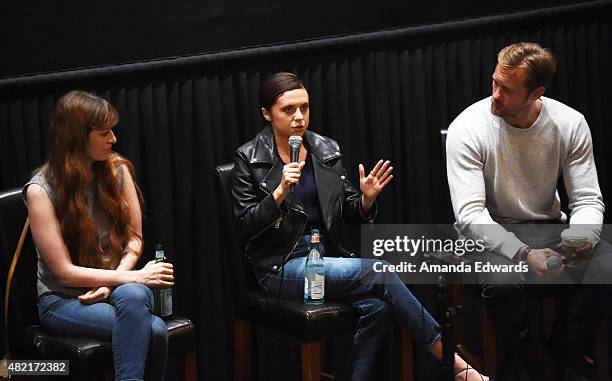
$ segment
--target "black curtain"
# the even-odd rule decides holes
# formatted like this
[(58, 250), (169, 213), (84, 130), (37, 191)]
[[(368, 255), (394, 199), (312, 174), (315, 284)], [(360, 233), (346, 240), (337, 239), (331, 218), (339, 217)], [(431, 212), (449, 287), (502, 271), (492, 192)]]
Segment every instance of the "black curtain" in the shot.
[[(75, 88), (89, 89), (109, 99), (122, 117), (116, 132), (118, 139), (115, 149), (133, 161), (146, 199), (145, 241), (147, 250), (142, 257), (149, 260), (153, 243), (163, 243), (176, 270), (175, 311), (192, 319), (197, 326), (199, 374), (201, 379), (228, 380), (232, 379), (232, 307), (229, 261), (223, 250), (223, 240), (233, 239), (217, 229), (213, 166), (231, 161), (233, 150), (256, 134), (263, 125), (258, 108), (257, 93), (260, 81), (270, 72), (283, 70), (296, 71), (309, 88), (311, 104), (311, 129), (338, 139), (351, 178), (355, 183), (358, 162), (370, 167), (381, 157), (394, 162), (396, 179), (380, 198), (381, 210), (379, 223), (427, 223), (452, 221), (439, 133), (468, 105), (488, 95), (497, 51), (508, 43), (525, 40), (535, 41), (552, 50), (559, 61), (558, 73), (547, 94), (583, 112), (592, 131), (599, 178), (606, 204), (612, 184), (611, 152), (604, 146), (612, 140), (610, 129), (610, 18), (612, 1), (600, 1), (543, 10), (450, 23), (183, 58), (0, 80), (0, 189), (22, 186), (32, 171), (44, 162), (47, 133), (53, 103), (64, 91)], [(268, 379), (279, 358), (290, 361), (275, 348), (260, 359), (260, 379)], [(417, 365), (418, 379), (429, 379), (430, 364), (419, 361)], [(417, 287), (417, 291), (430, 309), (432, 299), (427, 287)], [(260, 337), (260, 349), (271, 347)], [(3, 258), (4, 271), (10, 258)]]
[(97, 1), (65, 0), (58, 2), (31, 0), (2, 0), (0, 4), (0, 44), (2, 51), (0, 62), (0, 78), (22, 75), (28, 75), (172, 57), (232, 50), (242, 48), (375, 31), (385, 29), (446, 22), (514, 11), (522, 11), (594, 0), (474, 0), (459, 2), (443, 0), (413, 1), (397, 0), (342, 0), (311, 2), (306, 6), (299, 2), (280, 2), (276, 0), (243, 1), (239, 0), (180, 0), (169, 2), (165, 0), (131, 1), (115, 0)]

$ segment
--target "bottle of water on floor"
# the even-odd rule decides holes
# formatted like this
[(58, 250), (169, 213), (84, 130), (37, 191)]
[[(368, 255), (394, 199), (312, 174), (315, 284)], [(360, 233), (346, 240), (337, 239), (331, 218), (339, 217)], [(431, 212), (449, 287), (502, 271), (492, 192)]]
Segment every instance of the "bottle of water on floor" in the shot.
[(320, 241), (320, 234), (318, 229), (313, 229), (311, 232), (311, 242), (310, 249), (305, 266), (305, 276), (304, 299), (305, 303), (317, 305), (324, 303), (325, 283), (325, 267), (322, 252), (322, 245)]

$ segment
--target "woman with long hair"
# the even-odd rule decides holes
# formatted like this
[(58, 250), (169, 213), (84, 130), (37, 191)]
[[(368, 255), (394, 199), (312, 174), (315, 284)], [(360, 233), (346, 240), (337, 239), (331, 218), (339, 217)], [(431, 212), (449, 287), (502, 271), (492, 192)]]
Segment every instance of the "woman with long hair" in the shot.
[(42, 327), (52, 333), (61, 335), (97, 337), (112, 340), (112, 346), (116, 380), (144, 380), (158, 380), (164, 377), (167, 354), (167, 328), (163, 320), (152, 314), (153, 296), (148, 286), (173, 286), (172, 264), (148, 262), (141, 270), (134, 270), (143, 248), (141, 220), (142, 197), (134, 178), (133, 165), (111, 149), (117, 141), (113, 129), (118, 124), (118, 113), (106, 100), (85, 91), (71, 91), (62, 96), (55, 104), (49, 138), (48, 162), (40, 168), (23, 188), (24, 199), (28, 207), (32, 235), (38, 254), (37, 288), (39, 317)]
[[(351, 300), (362, 312), (354, 338), (348, 365), (340, 378), (344, 380), (360, 381), (370, 379), (377, 351), (384, 337), (389, 317), (393, 317), (409, 331), (416, 342), (427, 349), (439, 360), (442, 356), (442, 346), (439, 326), (408, 289), (394, 273), (382, 275), (373, 271), (374, 260), (358, 258), (342, 247), (340, 230), (343, 221), (355, 224), (372, 222), (377, 213), (376, 198), (393, 177), (390, 162), (381, 160), (367, 174), (363, 165), (359, 165), (359, 191), (352, 186), (347, 179), (339, 146), (336, 141), (308, 130), (309, 126), (309, 98), (307, 90), (297, 76), (291, 73), (281, 72), (269, 76), (261, 85), (259, 96), (262, 115), (269, 124), (254, 138), (236, 150), (232, 191), (237, 229), (245, 249), (245, 254), (263, 290), (285, 298), (301, 298), (304, 292), (304, 270), (311, 228), (319, 230), (325, 249), (325, 298), (329, 300)], [(456, 381), (482, 381), (488, 379), (469, 366), (462, 358), (456, 355), (454, 366)], [(297, 162), (291, 160), (288, 139), (296, 134), (303, 138)]]

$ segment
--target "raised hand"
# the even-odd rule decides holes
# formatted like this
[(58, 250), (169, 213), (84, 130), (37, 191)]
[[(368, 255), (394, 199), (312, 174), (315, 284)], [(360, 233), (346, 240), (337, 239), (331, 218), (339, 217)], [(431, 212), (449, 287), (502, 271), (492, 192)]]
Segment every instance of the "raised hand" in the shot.
[(359, 163), (360, 189), (363, 197), (362, 200), (362, 205), (364, 212), (368, 213), (377, 197), (385, 186), (392, 180), (393, 176), (391, 173), (393, 169), (389, 160), (383, 162), (383, 160), (379, 160), (373, 169), (369, 172), (367, 176), (365, 174), (365, 169), (363, 165)]

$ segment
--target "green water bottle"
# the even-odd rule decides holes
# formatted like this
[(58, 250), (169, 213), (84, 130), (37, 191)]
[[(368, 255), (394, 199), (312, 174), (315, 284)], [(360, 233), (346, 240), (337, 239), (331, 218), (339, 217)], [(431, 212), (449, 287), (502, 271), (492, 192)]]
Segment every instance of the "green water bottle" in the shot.
[[(169, 318), (173, 314), (172, 299), (172, 287), (168, 286), (159, 286), (153, 288), (154, 296), (154, 314), (162, 318)], [(161, 244), (155, 244), (155, 262), (157, 263), (166, 261), (165, 253)]]

